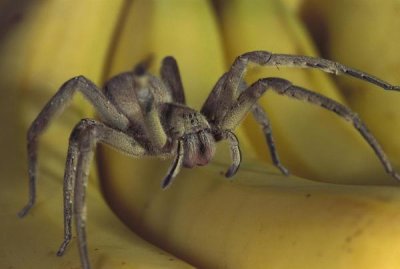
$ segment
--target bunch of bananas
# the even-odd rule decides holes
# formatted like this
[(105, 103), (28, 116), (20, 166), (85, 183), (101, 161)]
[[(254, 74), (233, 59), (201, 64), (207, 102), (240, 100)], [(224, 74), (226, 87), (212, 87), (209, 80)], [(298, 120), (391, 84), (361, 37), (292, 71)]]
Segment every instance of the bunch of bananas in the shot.
[[(240, 140), (244, 161), (233, 182), (227, 182), (220, 173), (227, 169), (228, 149), (224, 144), (218, 146), (217, 155), (212, 163), (205, 167), (183, 170), (171, 187), (163, 192), (159, 182), (165, 174), (170, 161), (137, 159), (133, 160), (107, 148), (100, 149), (97, 161), (99, 170), (92, 169), (88, 190), (88, 242), (92, 268), (285, 268), (396, 268), (400, 266), (398, 255), (400, 232), (400, 197), (398, 188), (390, 186), (357, 186), (348, 184), (388, 185), (397, 183), (385, 173), (372, 151), (350, 124), (321, 108), (269, 93), (261, 101), (271, 120), (278, 150), (284, 163), (293, 174), (307, 179), (283, 176), (277, 169), (267, 164), (268, 153), (264, 138), (255, 121), (248, 117), (236, 132)], [(326, 27), (322, 33), (311, 31), (327, 56), (380, 76), (395, 84), (400, 84), (400, 75), (395, 74), (400, 58), (397, 50), (384, 48), (395, 46), (400, 18), (395, 12), (400, 5), (394, 0), (388, 0), (385, 5), (372, 0), (380, 8), (372, 9), (380, 17), (380, 30), (355, 32), (343, 22), (344, 17), (369, 29), (376, 29), (361, 15), (372, 10), (363, 0), (333, 1), (299, 0), (222, 1), (184, 0), (86, 1), (45, 1), (3, 1), (0, 5), (0, 80), (3, 124), (0, 167), (3, 174), (0, 181), (2, 217), (0, 224), (0, 268), (79, 268), (80, 263), (74, 241), (61, 259), (54, 255), (62, 239), (62, 180), (69, 132), (80, 118), (93, 116), (93, 111), (84, 99), (78, 96), (71, 107), (53, 123), (41, 140), (39, 156), (40, 160), (37, 205), (24, 220), (17, 219), (16, 214), (26, 200), (26, 168), (24, 156), (25, 130), (44, 104), (63, 82), (76, 75), (83, 74), (100, 85), (113, 75), (128, 70), (136, 63), (152, 54), (154, 58), (153, 72), (157, 72), (157, 65), (164, 56), (173, 55), (178, 61), (189, 105), (199, 109), (214, 84), (238, 54), (252, 50), (265, 50), (282, 53), (317, 55), (305, 28), (294, 12), (299, 12), (312, 29), (313, 22)], [(400, 150), (396, 149), (395, 129), (400, 123), (395, 103), (400, 94), (384, 92), (376, 88), (366, 91), (367, 83), (357, 84), (345, 78), (338, 83), (352, 92), (340, 93), (332, 78), (318, 71), (256, 68), (247, 76), (248, 82), (267, 76), (278, 76), (352, 106), (360, 113), (400, 170)], [(357, 16), (343, 16), (352, 9), (347, 6), (357, 6)], [(115, 214), (133, 230), (148, 241), (143, 240), (122, 224)], [(379, 38), (380, 34), (391, 31), (391, 40)], [(378, 45), (385, 53), (370, 53)], [(109, 209), (102, 196), (100, 188), (113, 212)]]

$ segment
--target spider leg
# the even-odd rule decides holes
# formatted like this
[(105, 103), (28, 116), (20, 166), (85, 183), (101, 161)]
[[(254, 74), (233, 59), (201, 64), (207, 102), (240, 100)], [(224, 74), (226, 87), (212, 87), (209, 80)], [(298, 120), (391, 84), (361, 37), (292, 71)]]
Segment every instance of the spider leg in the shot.
[[(269, 148), (270, 153), (273, 163), (284, 175), (288, 175), (289, 173), (288, 169), (284, 167), (280, 161), (272, 134), (272, 129), (266, 113), (262, 107), (256, 103), (253, 106), (252, 111), (253, 115), (256, 120), (261, 126), (265, 136), (266, 142)], [(219, 111), (218, 101), (218, 97), (225, 82), (225, 80), (229, 73), (225, 73), (217, 82), (202, 109), (202, 113), (208, 117), (208, 119), (212, 118), (215, 114), (216, 111)], [(239, 81), (238, 89), (240, 93), (247, 89), (248, 87), (245, 80)]]
[(143, 60), (139, 62), (134, 66), (132, 70), (134, 74), (138, 75), (142, 75), (146, 73), (150, 67), (154, 59), (154, 55), (152, 54), (148, 54)]
[(85, 226), (86, 213), (85, 194), (90, 166), (93, 156), (94, 149), (99, 142), (109, 145), (127, 154), (134, 156), (141, 156), (146, 155), (146, 150), (142, 147), (130, 136), (121, 131), (114, 129), (94, 120), (85, 119), (78, 123), (71, 134), (64, 179), (64, 239), (57, 253), (58, 257), (63, 254), (72, 237), (72, 215), (75, 214), (79, 249), (83, 268), (90, 268), (89, 263), (87, 249)]
[[(285, 167), (284, 167), (279, 158), (276, 148), (272, 133), (272, 128), (266, 113), (264, 109), (257, 103), (255, 103), (252, 108), (252, 113), (256, 121), (261, 125), (271, 157), (273, 164), (285, 175), (289, 175), (289, 170)], [(239, 85), (240, 94), (248, 88), (247, 84), (243, 79)]]
[(161, 68), (160, 72), (162, 80), (171, 91), (172, 97), (174, 101), (181, 104), (185, 104), (185, 100), (184, 89), (182, 83), (178, 66), (176, 61), (173, 57), (169, 56), (163, 59)]
[(348, 75), (370, 83), (387, 90), (393, 90), (400, 91), (400, 86), (395, 86), (374, 76), (359, 70), (354, 69), (333, 61), (315, 57), (284, 54), (275, 54), (265, 51), (254, 51), (243, 54), (236, 59), (232, 66), (231, 71), (236, 79), (231, 82), (231, 86), (236, 86), (238, 82), (236, 81), (243, 76), (243, 74), (246, 70), (248, 63), (254, 63), (263, 66), (277, 66), (275, 67), (284, 66), (291, 67), (314, 68), (337, 75), (342, 74)]
[(385, 90), (391, 90), (400, 91), (400, 86), (396, 86), (389, 83), (374, 76), (359, 70), (351, 68), (337, 62), (325, 59), (307, 56), (301, 56), (282, 54), (272, 54), (269, 65), (278, 66), (298, 67), (309, 68), (314, 68), (319, 69), (325, 72), (330, 73), (337, 75), (343, 74), (348, 75), (375, 85), (384, 89)]
[(163, 189), (166, 189), (172, 182), (181, 169), (183, 162), (184, 153), (184, 149), (182, 140), (179, 140), (178, 143), (177, 154), (174, 161), (170, 167), (168, 172), (167, 173), (167, 174), (162, 181), (161, 185)]
[(275, 54), (265, 51), (251, 51), (253, 52), (248, 52), (236, 58), (229, 71), (226, 79), (220, 91), (219, 107), (219, 111), (216, 115), (216, 121), (221, 120), (225, 115), (225, 113), (240, 94), (240, 84), (246, 72), (247, 68), (250, 63), (262, 66), (268, 66), (277, 67), (281, 66), (307, 68), (314, 68), (337, 75), (342, 74), (348, 75), (375, 85), (386, 90), (391, 90), (400, 91), (400, 86), (396, 86), (369, 74), (346, 66), (336, 62), (320, 58), (305, 56), (282, 54)]
[(241, 154), (239, 144), (239, 142), (236, 136), (232, 131), (227, 130), (223, 132), (224, 139), (228, 139), (228, 140), (230, 144), (230, 151), (232, 162), (231, 166), (229, 168), (225, 174), (225, 177), (231, 177), (236, 174), (241, 162)]
[(28, 159), (29, 191), (29, 200), (26, 206), (17, 214), (21, 217), (25, 216), (35, 203), (36, 193), (37, 160), (37, 138), (46, 128), (53, 117), (62, 112), (69, 103), (72, 98), (74, 93), (78, 90), (92, 103), (104, 121), (122, 130), (126, 129), (129, 124), (129, 120), (116, 109), (109, 101), (100, 90), (98, 90), (94, 83), (82, 76), (79, 76), (71, 79), (63, 84), (57, 92), (46, 105), (31, 125), (27, 133), (28, 147), (27, 145)]
[(341, 104), (331, 99), (319, 94), (294, 85), (289, 81), (279, 78), (263, 78), (254, 83), (242, 93), (240, 95), (236, 103), (231, 107), (231, 111), (227, 115), (222, 121), (221, 126), (222, 130), (233, 130), (240, 122), (250, 110), (256, 102), (268, 89), (272, 89), (279, 94), (288, 96), (297, 99), (306, 101), (320, 106), (333, 112), (347, 120), (353, 123), (353, 125), (368, 143), (378, 157), (388, 174), (392, 175), (396, 180), (400, 180), (400, 175), (396, 173), (380, 145), (357, 115), (348, 108)]
[(69, 145), (64, 174), (64, 182), (63, 186), (64, 202), (64, 240), (56, 254), (58, 256), (62, 256), (64, 252), (72, 237), (72, 206), (73, 202), (72, 199), (73, 195), (73, 191), (75, 184), (75, 180), (77, 168), (77, 162), (79, 155), (79, 146), (77, 141), (76, 136), (73, 131), (71, 135)]
[(214, 123), (221, 117), (219, 116), (221, 112), (226, 112), (226, 110), (223, 111), (219, 105), (220, 105), (220, 100), (223, 100), (223, 97), (220, 97), (225, 82), (228, 76), (228, 73), (224, 73), (219, 79), (211, 91), (201, 109), (201, 113), (207, 118), (209, 122)]
[(154, 99), (154, 97), (148, 87), (143, 87), (136, 92), (138, 102), (142, 112), (143, 118), (143, 123), (145, 127), (148, 138), (151, 142), (149, 146), (155, 151), (162, 149), (166, 145), (167, 141), (167, 136), (162, 125), (160, 115)]
[(280, 160), (276, 149), (274, 140), (272, 134), (272, 129), (266, 113), (262, 107), (259, 104), (255, 103), (252, 108), (253, 115), (256, 120), (262, 127), (265, 137), (270, 153), (273, 164), (285, 175), (289, 175), (289, 170), (285, 167), (282, 164)]

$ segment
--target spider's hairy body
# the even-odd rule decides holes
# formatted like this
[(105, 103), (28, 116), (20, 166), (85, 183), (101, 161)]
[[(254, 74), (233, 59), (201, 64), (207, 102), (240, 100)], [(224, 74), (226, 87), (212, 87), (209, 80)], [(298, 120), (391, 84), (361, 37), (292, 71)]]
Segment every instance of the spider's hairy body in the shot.
[(96, 85), (83, 76), (73, 78), (64, 83), (55, 95), (46, 105), (34, 121), (28, 131), (28, 150), (29, 202), (19, 215), (24, 217), (35, 203), (36, 191), (37, 157), (37, 139), (48, 125), (52, 117), (62, 111), (71, 99), (75, 91), (79, 91), (91, 102), (98, 112), (101, 121), (86, 119), (81, 120), (75, 127), (70, 136), (64, 179), (64, 238), (57, 255), (63, 254), (72, 237), (72, 215), (75, 215), (79, 249), (83, 268), (90, 269), (87, 249), (85, 223), (86, 223), (85, 200), (86, 183), (94, 150), (98, 143), (103, 143), (131, 156), (154, 156), (164, 158), (173, 157), (174, 161), (162, 182), (162, 188), (168, 187), (179, 172), (182, 166), (190, 168), (208, 164), (213, 158), (217, 142), (225, 139), (229, 141), (232, 163), (224, 176), (231, 177), (238, 171), (241, 160), (239, 143), (233, 131), (247, 115), (251, 112), (263, 130), (273, 163), (285, 176), (289, 172), (280, 162), (272, 135), (271, 125), (264, 110), (257, 103), (267, 90), (272, 90), (278, 94), (305, 101), (322, 107), (335, 113), (351, 123), (372, 148), (387, 172), (399, 181), (400, 177), (394, 170), (382, 148), (357, 115), (340, 103), (321, 95), (295, 85), (285, 79), (277, 78), (262, 78), (248, 86), (243, 79), (248, 65), (275, 66), (286, 66), (319, 69), (328, 73), (349, 75), (388, 90), (400, 91), (400, 86), (395, 86), (371, 75), (328, 60), (304, 56), (276, 54), (265, 51), (254, 51), (238, 56), (227, 73), (222, 75), (215, 85), (200, 111), (195, 110), (186, 105), (184, 92), (177, 64), (173, 57), (165, 57), (162, 63), (159, 77), (147, 72), (147, 62), (141, 63), (132, 71), (119, 74), (109, 80), (102, 91)]
[[(126, 130), (120, 130), (136, 137), (142, 137), (138, 141), (142, 147), (146, 149), (146, 155), (153, 155), (166, 157), (170, 157), (174, 153), (171, 149), (176, 148), (178, 139), (183, 139), (184, 154), (183, 159), (183, 166), (189, 168), (199, 165), (206, 165), (213, 157), (215, 150), (215, 144), (213, 136), (211, 134), (211, 128), (206, 118), (199, 112), (183, 104), (175, 103), (171, 94), (171, 90), (158, 78), (146, 72), (137, 73), (133, 72), (127, 72), (116, 76), (108, 81), (104, 89), (105, 94), (118, 110), (128, 118), (129, 124)], [(150, 117), (148, 122), (144, 118), (151, 112), (153, 107), (157, 107), (154, 117)], [(149, 132), (155, 133), (149, 137)]]
[(169, 129), (167, 133), (172, 142), (183, 138), (184, 155), (183, 160), (183, 166), (190, 168), (199, 165), (205, 165), (213, 158), (215, 151), (215, 142), (210, 125), (205, 117), (199, 112), (184, 105), (172, 104), (165, 106), (165, 114), (166, 118), (165, 122)]

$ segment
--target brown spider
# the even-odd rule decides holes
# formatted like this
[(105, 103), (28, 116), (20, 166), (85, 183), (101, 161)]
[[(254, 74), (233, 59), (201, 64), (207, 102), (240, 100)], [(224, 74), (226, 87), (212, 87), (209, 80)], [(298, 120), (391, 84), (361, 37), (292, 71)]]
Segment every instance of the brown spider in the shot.
[(263, 66), (287, 66), (319, 69), (329, 73), (349, 75), (376, 85), (386, 90), (400, 91), (400, 86), (394, 86), (373, 76), (332, 61), (313, 57), (278, 54), (262, 51), (252, 51), (244, 54), (236, 58), (229, 71), (219, 79), (199, 112), (187, 106), (177, 64), (173, 57), (166, 57), (162, 62), (160, 79), (146, 72), (146, 63), (138, 64), (133, 71), (120, 74), (109, 80), (101, 92), (93, 83), (82, 75), (66, 81), (54, 96), (46, 105), (31, 125), (27, 133), (28, 145), (29, 202), (19, 214), (20, 218), (25, 216), (34, 204), (36, 193), (37, 153), (37, 138), (44, 131), (52, 117), (64, 109), (77, 89), (96, 107), (101, 120), (82, 119), (75, 127), (71, 133), (64, 177), (64, 240), (56, 254), (62, 256), (72, 236), (71, 232), (72, 214), (76, 219), (76, 225), (81, 262), (84, 269), (90, 268), (87, 248), (85, 226), (85, 193), (90, 164), (97, 143), (104, 143), (132, 156), (145, 156), (174, 157), (174, 161), (162, 182), (162, 188), (168, 187), (183, 166), (191, 168), (197, 165), (206, 165), (214, 156), (216, 142), (227, 138), (230, 144), (232, 163), (224, 176), (231, 177), (236, 173), (241, 161), (241, 156), (238, 141), (233, 131), (250, 111), (262, 127), (273, 162), (283, 174), (288, 175), (288, 171), (280, 162), (275, 147), (269, 122), (263, 109), (257, 104), (257, 100), (270, 88), (279, 94), (310, 102), (332, 111), (351, 122), (373, 149), (387, 172), (399, 181), (400, 177), (393, 169), (384, 151), (356, 114), (341, 104), (324, 96), (294, 85), (288, 81), (280, 78), (262, 78), (247, 87), (243, 79), (248, 64), (252, 63)]

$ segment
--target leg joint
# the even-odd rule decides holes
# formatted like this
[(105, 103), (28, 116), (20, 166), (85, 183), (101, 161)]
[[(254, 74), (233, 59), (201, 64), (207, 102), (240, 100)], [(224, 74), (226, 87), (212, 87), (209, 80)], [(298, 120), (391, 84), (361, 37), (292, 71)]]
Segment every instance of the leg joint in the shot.
[(264, 78), (260, 79), (254, 83), (251, 87), (253, 87), (256, 89), (252, 92), (254, 96), (254, 97), (258, 98), (270, 87), (275, 91), (280, 94), (285, 94), (285, 93), (292, 85), (293, 84), (289, 81), (281, 78), (270, 77), (272, 78)]
[(239, 62), (240, 61), (243, 61), (255, 63), (259, 65), (266, 65), (270, 60), (273, 54), (267, 51), (251, 51), (253, 52), (249, 52), (245, 53), (238, 57)]
[(98, 127), (98, 123), (96, 121), (89, 119), (82, 119), (74, 128), (70, 136), (70, 144), (78, 144), (81, 150), (88, 151), (92, 150), (93, 147), (97, 141), (98, 132), (97, 131)]

